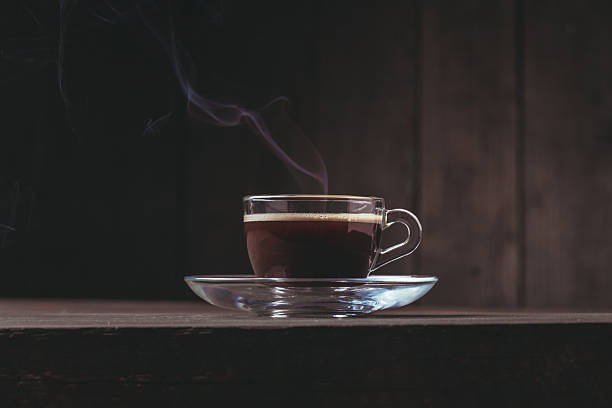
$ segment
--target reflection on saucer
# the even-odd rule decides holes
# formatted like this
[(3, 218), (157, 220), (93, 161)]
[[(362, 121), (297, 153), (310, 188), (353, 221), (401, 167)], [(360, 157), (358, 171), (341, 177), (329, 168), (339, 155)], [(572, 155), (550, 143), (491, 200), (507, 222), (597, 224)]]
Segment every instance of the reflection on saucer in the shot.
[(196, 295), (214, 305), (222, 308), (252, 312), (261, 316), (278, 317), (290, 317), (324, 316), (341, 317), (362, 315), (381, 310), (405, 306), (415, 301), (427, 293), (439, 279), (435, 277), (413, 276), (371, 276), (367, 278), (328, 279), (284, 278), (260, 278), (249, 275), (221, 275), (209, 276), (201, 275), (184, 277), (186, 282)]

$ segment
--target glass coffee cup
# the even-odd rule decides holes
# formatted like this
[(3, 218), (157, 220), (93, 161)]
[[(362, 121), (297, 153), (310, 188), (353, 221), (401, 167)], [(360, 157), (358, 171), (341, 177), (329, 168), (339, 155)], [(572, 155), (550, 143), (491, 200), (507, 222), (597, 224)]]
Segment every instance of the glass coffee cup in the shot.
[[(253, 270), (258, 277), (277, 278), (365, 278), (372, 272), (415, 251), (421, 242), (422, 230), (420, 222), (414, 214), (404, 209), (386, 209), (383, 198), (373, 197), (341, 195), (256, 195), (244, 197), (244, 221), (247, 250)], [(405, 240), (388, 248), (381, 248), (381, 236), (383, 231), (394, 224), (404, 225), (407, 233)], [(381, 261), (381, 255), (396, 254), (389, 259)]]

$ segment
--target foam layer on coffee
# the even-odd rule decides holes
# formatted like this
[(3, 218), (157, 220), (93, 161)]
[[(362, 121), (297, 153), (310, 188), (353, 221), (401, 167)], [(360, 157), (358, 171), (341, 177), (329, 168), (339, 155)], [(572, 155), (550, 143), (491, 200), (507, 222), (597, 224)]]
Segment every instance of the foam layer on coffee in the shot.
[(382, 215), (378, 214), (363, 214), (341, 213), (265, 213), (261, 214), (244, 214), (244, 222), (260, 222), (283, 221), (325, 221), (348, 222), (381, 223), (382, 223)]

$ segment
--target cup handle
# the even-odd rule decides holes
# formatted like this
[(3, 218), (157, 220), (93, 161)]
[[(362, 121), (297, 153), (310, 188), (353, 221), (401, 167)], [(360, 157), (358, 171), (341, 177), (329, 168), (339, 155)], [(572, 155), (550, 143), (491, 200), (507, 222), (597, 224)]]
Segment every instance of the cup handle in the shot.
[[(413, 253), (418, 247), (421, 242), (422, 236), (422, 227), (417, 217), (409, 211), (402, 209), (384, 210), (382, 231), (397, 223), (403, 225), (407, 231), (407, 236), (405, 240), (400, 243), (381, 250), (370, 268), (370, 273), (388, 264)], [(405, 248), (405, 250), (402, 254), (398, 255), (379, 264), (378, 263), (380, 255), (384, 255), (397, 250), (401, 248)], [(390, 215), (397, 215), (397, 219), (394, 221), (388, 222)]]

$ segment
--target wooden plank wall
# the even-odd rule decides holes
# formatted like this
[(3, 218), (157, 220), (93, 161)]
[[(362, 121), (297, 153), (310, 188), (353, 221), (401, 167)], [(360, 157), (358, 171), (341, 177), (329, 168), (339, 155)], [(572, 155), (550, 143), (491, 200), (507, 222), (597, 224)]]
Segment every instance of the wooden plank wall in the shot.
[[(612, 4), (603, 1), (501, 0), (421, 0), (384, 2), (346, 1), (304, 3), (299, 6), (276, 0), (259, 3), (235, 1), (201, 6), (192, 1), (175, 4), (178, 35), (191, 53), (199, 74), (196, 86), (212, 97), (234, 96), (248, 106), (257, 106), (278, 95), (287, 95), (294, 103), (296, 118), (318, 147), (329, 168), (330, 192), (385, 196), (388, 206), (410, 208), (420, 216), (424, 229), (424, 243), (417, 253), (383, 272), (437, 274), (441, 283), (420, 302), (424, 305), (571, 307), (612, 307), (610, 265), (612, 258), (612, 89)], [(183, 98), (163, 52), (144, 28), (126, 23), (105, 25), (86, 12), (84, 2), (72, 8), (67, 89), (77, 108), (95, 115), (81, 115), (79, 138), (71, 134), (57, 86), (54, 53), (42, 55), (47, 63), (30, 70), (28, 53), (52, 50), (57, 36), (57, 8), (45, 2), (12, 6), (3, 13), (0, 72), (5, 73), (0, 98), (6, 131), (0, 142), (0, 224), (17, 219), (19, 233), (1, 232), (0, 269), (13, 271), (0, 289), (3, 295), (135, 297), (184, 297), (183, 273), (245, 273), (248, 268), (240, 220), (240, 198), (245, 193), (298, 191), (279, 162), (244, 129), (212, 129), (187, 123)], [(153, 133), (142, 135), (142, 122), (172, 111), (171, 119)], [(15, 180), (20, 180), (20, 199), (13, 217)], [(389, 242), (399, 238), (398, 230), (387, 237)], [(34, 118), (30, 101), (36, 101)]]
[(423, 26), (424, 37), (422, 72), (422, 133), (421, 214), (425, 233), (422, 251), (422, 273), (438, 275), (441, 280), (436, 290), (431, 293), (432, 302), (486, 306), (517, 306), (517, 248), (516, 163), (516, 112), (514, 46), (514, 9), (512, 0), (477, 0), (457, 2), (450, 1), (424, 1)]
[(526, 249), (527, 305), (532, 306), (561, 306), (574, 305), (612, 307), (612, 277), (610, 273), (612, 262), (612, 128), (612, 28), (612, 8), (609, 2), (599, 1), (578, 2), (539, 1), (525, 3), (525, 101)]

